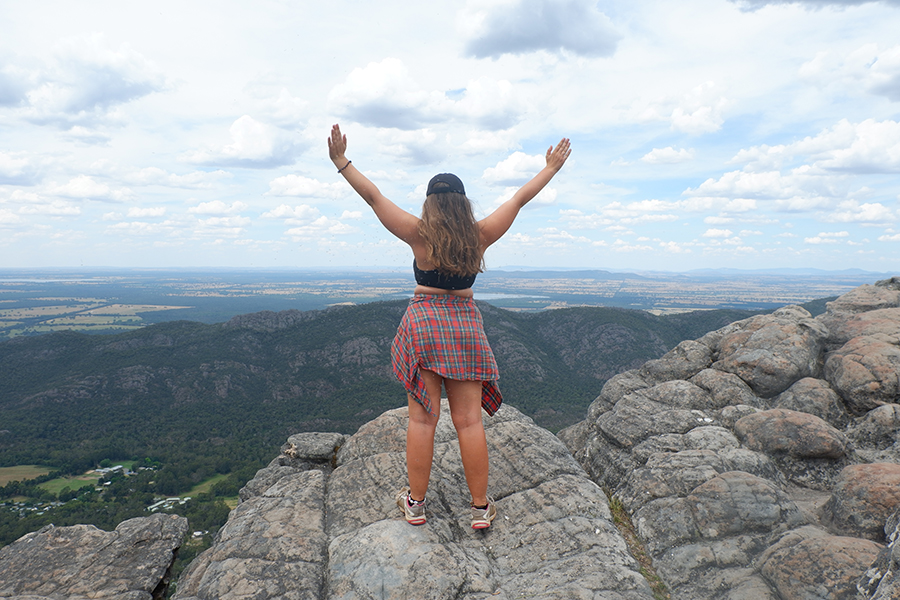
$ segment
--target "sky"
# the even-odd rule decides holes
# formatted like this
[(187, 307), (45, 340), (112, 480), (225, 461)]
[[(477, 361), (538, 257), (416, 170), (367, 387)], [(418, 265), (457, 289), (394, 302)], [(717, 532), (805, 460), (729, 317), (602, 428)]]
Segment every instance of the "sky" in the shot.
[(418, 215), (428, 178), (442, 171), (460, 175), (480, 217), (486, 215), (543, 167), (546, 149), (568, 136), (574, 151), (563, 169), (521, 213), (509, 233), (486, 252), (488, 269), (515, 266), (641, 270), (812, 268), (900, 272), (900, 1), (664, 0), (499, 0), (403, 2), (393, 0), (76, 2), (0, 0), (0, 268), (78, 267), (407, 268), (413, 256), (406, 245), (391, 237), (330, 163), (325, 142), (334, 122), (348, 135), (347, 157), (399, 206)]

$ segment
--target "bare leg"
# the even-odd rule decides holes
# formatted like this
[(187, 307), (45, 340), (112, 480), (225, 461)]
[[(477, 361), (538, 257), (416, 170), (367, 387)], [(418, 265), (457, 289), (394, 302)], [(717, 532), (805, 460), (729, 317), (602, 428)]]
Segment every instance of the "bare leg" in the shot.
[(445, 379), (444, 384), (446, 388), (453, 423), (457, 432), (465, 475), (474, 506), (483, 506), (487, 504), (487, 492), (489, 465), (487, 444), (482, 419), (481, 397), (482, 393), (482, 381), (464, 381)]
[[(431, 415), (412, 396), (408, 394), (409, 420), (407, 435), (407, 448), (406, 452), (408, 477), (411, 497), (420, 501), (425, 498), (428, 487), (433, 458), (435, 429), (438, 421), (438, 416)], [(433, 372), (424, 369), (419, 371), (425, 382), (428, 395), (436, 415), (440, 415), (441, 382), (442, 378)]]

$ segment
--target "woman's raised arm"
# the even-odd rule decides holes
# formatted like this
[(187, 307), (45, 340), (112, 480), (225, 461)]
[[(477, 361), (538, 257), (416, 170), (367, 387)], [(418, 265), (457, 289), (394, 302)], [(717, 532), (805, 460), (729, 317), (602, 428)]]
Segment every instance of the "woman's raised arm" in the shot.
[(499, 239), (508, 231), (518, 214), (519, 210), (539, 193), (563, 166), (571, 153), (570, 140), (564, 137), (555, 148), (551, 146), (546, 153), (546, 166), (533, 178), (515, 193), (511, 199), (505, 202), (493, 212), (478, 223), (484, 250)]
[(373, 210), (380, 221), (391, 233), (409, 244), (415, 243), (418, 238), (418, 226), (419, 218), (401, 209), (381, 193), (379, 189), (346, 158), (347, 138), (341, 133), (339, 125), (335, 124), (328, 139), (329, 155), (334, 165), (352, 187)]

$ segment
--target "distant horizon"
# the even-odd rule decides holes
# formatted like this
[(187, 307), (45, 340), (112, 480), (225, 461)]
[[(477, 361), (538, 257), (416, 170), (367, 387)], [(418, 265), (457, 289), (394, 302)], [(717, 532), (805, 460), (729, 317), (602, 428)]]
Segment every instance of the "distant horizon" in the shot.
[[(900, 276), (900, 268), (896, 271), (875, 271), (858, 268), (836, 269), (824, 269), (813, 267), (782, 267), (747, 269), (729, 267), (715, 268), (711, 267), (682, 270), (644, 269), (627, 269), (603, 267), (577, 267), (510, 265), (488, 268), (484, 273), (497, 272), (543, 272), (547, 271), (568, 272), (603, 272), (615, 274), (687, 274), (698, 273), (769, 274), (798, 274), (802, 273), (826, 275), (859, 275)], [(97, 265), (91, 266), (4, 267), (0, 267), (0, 274), (7, 272), (75, 272), (80, 271), (113, 272), (266, 272), (308, 271), (313, 272), (341, 271), (350, 272), (377, 272), (381, 271), (402, 273), (408, 271), (408, 267), (392, 266), (360, 266), (356, 265), (338, 266), (251, 266), (247, 267), (235, 266), (200, 266), (122, 267)]]

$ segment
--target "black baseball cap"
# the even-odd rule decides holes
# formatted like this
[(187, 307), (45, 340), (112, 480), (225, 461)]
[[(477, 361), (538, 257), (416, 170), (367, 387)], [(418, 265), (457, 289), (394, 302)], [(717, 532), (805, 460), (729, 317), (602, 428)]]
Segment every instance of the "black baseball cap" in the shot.
[[(436, 193), (443, 193), (450, 192), (465, 195), (465, 190), (462, 181), (455, 175), (448, 173), (443, 173), (434, 176), (429, 182), (426, 193), (426, 196)], [(450, 187), (442, 187), (436, 190), (434, 188), (436, 184), (446, 184)]]

